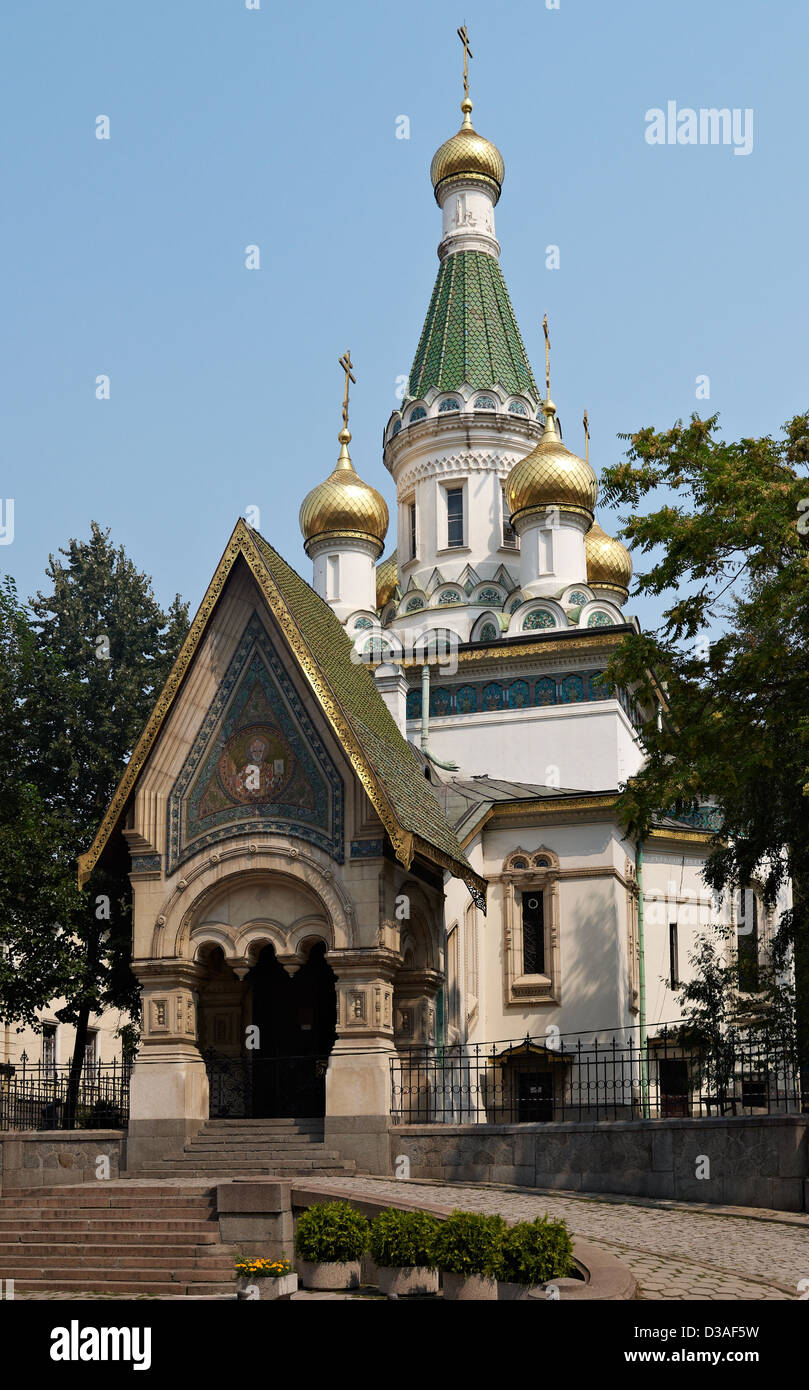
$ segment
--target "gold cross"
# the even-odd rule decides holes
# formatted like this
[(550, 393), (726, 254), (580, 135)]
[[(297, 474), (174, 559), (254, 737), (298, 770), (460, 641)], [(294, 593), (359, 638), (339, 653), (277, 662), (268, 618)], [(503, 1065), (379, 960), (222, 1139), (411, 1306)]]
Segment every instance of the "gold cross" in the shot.
[(463, 74), (465, 99), (469, 99), (468, 59), (473, 57), (469, 44), (469, 39), (466, 27), (464, 24), (456, 31), (462, 42), (464, 51), (464, 69)]
[(545, 340), (546, 372), (546, 398), (550, 399), (550, 343), (547, 312), (545, 314), (542, 323)]
[(585, 407), (583, 418), (583, 424), (585, 435), (585, 440), (586, 450), (585, 461), (589, 463), (589, 444), (590, 436), (588, 414), (587, 410)]
[(356, 379), (352, 372), (353, 365), (350, 358), (350, 351), (348, 350), (338, 361), (345, 374), (345, 384), (344, 397), (342, 409), (343, 426), (344, 430), (348, 428), (349, 386), (349, 380), (356, 385)]

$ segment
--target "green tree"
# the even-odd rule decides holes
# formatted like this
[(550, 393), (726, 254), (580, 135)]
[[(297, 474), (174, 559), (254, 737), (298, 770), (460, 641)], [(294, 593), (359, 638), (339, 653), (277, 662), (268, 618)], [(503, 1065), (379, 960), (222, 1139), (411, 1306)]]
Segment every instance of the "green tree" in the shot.
[[(188, 629), (187, 605), (177, 596), (165, 613), (155, 599), (150, 581), (95, 522), (88, 541), (73, 540), (50, 561), (46, 573), (53, 590), (30, 601), (33, 648), (22, 704), (23, 738), (31, 784), (48, 820), (60, 827), (57, 858), (61, 871), (75, 883), (77, 855), (88, 847)], [(127, 854), (121, 851), (107, 857), (78, 898), (71, 898), (61, 918), (59, 937), (68, 943), (61, 963), (61, 993), (67, 1001), (57, 1016), (76, 1027), (68, 1106), (75, 1107), (90, 1015), (111, 1006), (134, 1012), (139, 1002), (138, 986), (130, 967), (131, 922)], [(45, 901), (40, 906), (41, 920), (54, 929)]]
[[(714, 835), (705, 878), (720, 895), (748, 885), (754, 875), (762, 882), (765, 904), (773, 905), (780, 890), (791, 879), (794, 905), (780, 920), (778, 949), (791, 942), (794, 952), (798, 1008), (798, 1045), (803, 1067), (803, 1090), (809, 1095), (809, 796), (809, 550), (806, 536), (809, 502), (809, 415), (788, 420), (780, 436), (726, 442), (718, 436), (718, 417), (692, 419), (660, 434), (647, 427), (630, 436), (625, 460), (604, 471), (601, 494), (609, 504), (628, 506), (631, 513), (620, 534), (637, 553), (650, 556), (650, 567), (638, 575), (634, 592), (669, 600), (658, 629), (628, 636), (610, 663), (608, 678), (621, 686), (634, 687), (645, 711), (641, 733), (647, 756), (645, 767), (622, 791), (619, 810), (631, 835), (642, 840), (660, 809), (682, 812), (713, 798), (721, 808), (724, 824)], [(675, 496), (653, 498), (659, 488)]]

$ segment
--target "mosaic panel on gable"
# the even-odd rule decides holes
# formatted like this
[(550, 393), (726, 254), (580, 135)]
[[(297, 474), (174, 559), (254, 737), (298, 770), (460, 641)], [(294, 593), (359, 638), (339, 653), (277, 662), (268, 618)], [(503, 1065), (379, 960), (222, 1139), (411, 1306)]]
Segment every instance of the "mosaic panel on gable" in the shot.
[(277, 652), (256, 613), (252, 615), (170, 795), (168, 806), (168, 872), (200, 849), (227, 838), (255, 832), (287, 833), (315, 844), (343, 862), (343, 784), (283, 666)]

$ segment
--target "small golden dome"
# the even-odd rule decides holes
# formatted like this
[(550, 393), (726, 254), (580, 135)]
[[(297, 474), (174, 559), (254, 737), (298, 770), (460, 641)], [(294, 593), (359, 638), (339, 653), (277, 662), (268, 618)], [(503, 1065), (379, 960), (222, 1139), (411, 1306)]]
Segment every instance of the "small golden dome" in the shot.
[(351, 539), (370, 540), (379, 546), (378, 554), (382, 551), (389, 522), (388, 508), (380, 493), (360, 479), (353, 467), (348, 451), (351, 434), (346, 428), (338, 435), (341, 447), (336, 467), (328, 477), (308, 493), (301, 506), (299, 520), (307, 555), (312, 542), (323, 539)]
[(512, 524), (521, 515), (536, 511), (545, 512), (551, 505), (584, 514), (592, 521), (597, 495), (597, 479), (588, 462), (568, 450), (562, 443), (556, 424), (556, 406), (547, 399), (542, 406), (546, 422), (542, 438), (534, 450), (512, 467), (507, 483), (507, 492)]
[(471, 121), (472, 102), (466, 97), (461, 106), (464, 116), (463, 124), (459, 131), (439, 147), (432, 160), (430, 174), (437, 201), (440, 186), (450, 179), (463, 178), (487, 183), (493, 188), (496, 203), (500, 195), (505, 172), (503, 159), (497, 147), (475, 131)]
[(629, 593), (629, 585), (632, 574), (632, 559), (629, 551), (620, 541), (609, 536), (595, 520), (585, 538), (585, 547), (588, 585), (595, 589), (608, 589), (621, 592), (626, 600)]
[(380, 612), (389, 602), (393, 598), (398, 581), (397, 553), (395, 551), (376, 566), (376, 594), (377, 608)]

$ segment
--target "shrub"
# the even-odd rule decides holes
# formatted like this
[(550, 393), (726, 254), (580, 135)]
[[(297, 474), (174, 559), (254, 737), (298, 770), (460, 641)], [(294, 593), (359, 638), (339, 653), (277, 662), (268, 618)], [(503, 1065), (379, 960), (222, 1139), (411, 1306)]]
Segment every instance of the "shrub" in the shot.
[(502, 1281), (525, 1285), (538, 1285), (552, 1279), (566, 1277), (573, 1271), (572, 1242), (567, 1226), (562, 1220), (550, 1220), (547, 1214), (530, 1222), (520, 1222), (506, 1231), (502, 1245), (502, 1263), (499, 1276)]
[(500, 1269), (502, 1242), (506, 1227), (501, 1216), (455, 1210), (441, 1225), (435, 1239), (434, 1252), (435, 1261), (439, 1268), (450, 1273), (466, 1276), (474, 1275), (497, 1277)]
[(299, 1216), (295, 1240), (295, 1252), (304, 1260), (315, 1263), (346, 1263), (359, 1260), (367, 1248), (368, 1234), (368, 1223), (365, 1217), (346, 1201), (314, 1204)]
[(404, 1211), (389, 1209), (380, 1213), (372, 1222), (370, 1227), (369, 1250), (377, 1266), (388, 1268), (393, 1267), (424, 1267), (431, 1268), (435, 1266), (434, 1248), (436, 1236), (441, 1224), (436, 1218), (423, 1211)]

